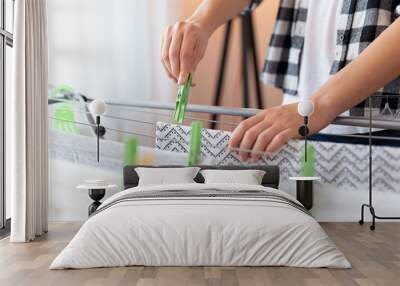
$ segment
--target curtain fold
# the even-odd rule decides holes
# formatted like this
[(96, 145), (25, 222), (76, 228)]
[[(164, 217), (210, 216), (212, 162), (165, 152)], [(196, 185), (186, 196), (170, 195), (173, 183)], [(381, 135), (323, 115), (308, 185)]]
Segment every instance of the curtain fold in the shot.
[(6, 162), (8, 169), (6, 180), (9, 180), (9, 186), (11, 190), (11, 242), (25, 242), (30, 241), (46, 232), (48, 225), (48, 180), (47, 117), (48, 63), (46, 0), (20, 0), (15, 2), (14, 49), (13, 91), (9, 100), (11, 105), (6, 118), (7, 122), (7, 155)]

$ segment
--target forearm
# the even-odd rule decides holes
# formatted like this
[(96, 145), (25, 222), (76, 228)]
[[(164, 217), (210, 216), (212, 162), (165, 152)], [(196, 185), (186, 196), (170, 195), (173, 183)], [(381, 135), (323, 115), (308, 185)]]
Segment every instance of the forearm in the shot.
[(250, 0), (204, 0), (199, 6), (194, 13), (188, 20), (194, 22), (199, 25), (202, 25), (210, 34), (216, 30), (220, 26), (229, 20), (236, 16), (243, 10), (246, 5), (250, 4)]
[(373, 42), (352, 62), (334, 76), (312, 97), (318, 107), (319, 105), (335, 115), (339, 114), (347, 110), (361, 102), (373, 93), (395, 78), (400, 75), (400, 18), (389, 27)]

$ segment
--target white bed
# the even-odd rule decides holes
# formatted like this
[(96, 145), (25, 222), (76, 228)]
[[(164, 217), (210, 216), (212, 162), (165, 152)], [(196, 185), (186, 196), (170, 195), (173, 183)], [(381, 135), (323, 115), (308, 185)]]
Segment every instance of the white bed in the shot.
[[(88, 219), (70, 243), (52, 263), (49, 269), (108, 267), (135, 265), (158, 266), (279, 266), (349, 268), (350, 264), (320, 226), (299, 204), (293, 197), (279, 190), (262, 186), (230, 184), (203, 184), (193, 183), (159, 186), (147, 186), (131, 188), (116, 194), (105, 201), (94, 216)], [(196, 192), (204, 195), (198, 196), (189, 195)], [(233, 195), (219, 196), (219, 192)], [(165, 196), (166, 193), (176, 193), (172, 196)]]

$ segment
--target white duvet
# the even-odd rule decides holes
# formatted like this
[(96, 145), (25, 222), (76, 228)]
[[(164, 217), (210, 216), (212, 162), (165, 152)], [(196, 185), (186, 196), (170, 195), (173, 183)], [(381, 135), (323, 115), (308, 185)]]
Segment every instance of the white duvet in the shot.
[[(320, 226), (312, 217), (290, 205), (260, 199), (232, 198), (211, 198), (159, 199), (158, 198), (138, 201), (123, 201), (112, 205), (88, 219), (68, 245), (51, 264), (50, 269), (105, 267), (136, 265), (157, 266), (279, 266), (349, 268), (350, 264)], [(213, 188), (232, 190), (262, 190), (273, 192), (295, 201), (291, 196), (281, 191), (260, 186), (220, 184), (181, 184), (176, 185), (137, 187), (123, 191), (107, 199), (102, 206), (132, 192), (176, 190), (201, 190)]]

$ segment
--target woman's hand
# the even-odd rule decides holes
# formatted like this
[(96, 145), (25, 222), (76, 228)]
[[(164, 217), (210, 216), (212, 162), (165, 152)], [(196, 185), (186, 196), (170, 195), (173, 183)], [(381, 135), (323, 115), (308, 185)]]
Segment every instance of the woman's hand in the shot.
[[(257, 152), (261, 152), (272, 153), (276, 151), (291, 139), (299, 138), (300, 136), (298, 132), (299, 128), (304, 124), (304, 118), (297, 113), (297, 104), (289, 104), (267, 109), (250, 118), (242, 121), (234, 131), (230, 143), (230, 148), (250, 149)], [(336, 116), (327, 112), (317, 110), (318, 106), (316, 106), (315, 112), (310, 118), (308, 126), (310, 130), (310, 134), (315, 133), (327, 126)], [(243, 161), (248, 160), (249, 152), (240, 151), (240, 159)], [(252, 161), (256, 161), (260, 158), (260, 154), (252, 152), (251, 157)]]
[(194, 72), (199, 62), (203, 58), (211, 32), (199, 23), (188, 20), (187, 21), (179, 22), (172, 26), (167, 27), (164, 33), (163, 38), (162, 45), (161, 60), (169, 77), (179, 84), (183, 84), (185, 83), (190, 72)]
[(210, 37), (217, 28), (239, 14), (246, 6), (250, 4), (250, 0), (203, 0), (191, 17), (185, 21), (179, 22), (172, 26), (167, 27), (163, 36), (162, 45), (161, 60), (169, 77), (180, 84), (185, 82), (190, 72), (194, 72), (199, 62), (203, 57)]

